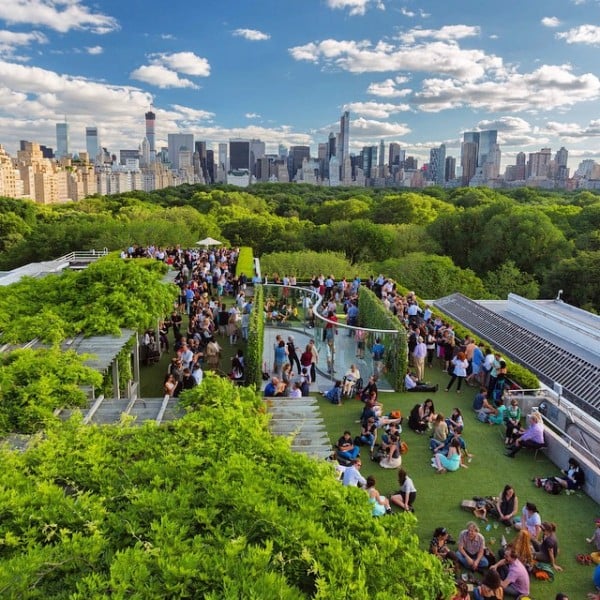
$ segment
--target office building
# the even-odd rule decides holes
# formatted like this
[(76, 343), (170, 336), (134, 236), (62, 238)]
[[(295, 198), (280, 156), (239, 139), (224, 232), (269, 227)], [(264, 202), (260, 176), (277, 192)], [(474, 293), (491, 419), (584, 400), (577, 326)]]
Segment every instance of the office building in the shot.
[(231, 139), (229, 142), (229, 167), (228, 171), (245, 170), (250, 171), (250, 141), (242, 139)]
[(145, 113), (146, 139), (147, 138), (150, 146), (150, 150), (151, 156), (155, 155), (156, 151), (155, 142), (155, 124), (156, 116), (154, 112), (150, 111)]
[(119, 164), (126, 165), (128, 160), (139, 161), (140, 159), (140, 151), (136, 149), (123, 149), (119, 151)]
[(310, 159), (310, 146), (291, 146), (288, 158), (289, 173), (290, 181), (293, 181), (297, 175), (299, 170), (302, 170), (303, 159)]
[(89, 160), (92, 164), (96, 162), (96, 158), (100, 151), (100, 142), (98, 134), (98, 127), (86, 127), (85, 131), (86, 141), (86, 149), (88, 156)]
[(338, 159), (341, 167), (341, 179), (344, 184), (351, 177), (351, 173), (346, 173), (348, 166), (346, 162), (346, 158), (349, 158), (349, 137), (350, 115), (349, 111), (345, 111), (340, 119), (340, 134), (337, 152)]
[(429, 180), (433, 181), (435, 184), (443, 186), (445, 181), (445, 162), (446, 158), (445, 153), (446, 149), (444, 143), (439, 147), (430, 149), (429, 172)]
[(194, 138), (193, 134), (168, 134), (168, 157), (171, 165), (171, 169), (176, 171), (182, 168), (180, 164), (180, 154), (184, 152), (184, 160), (183, 169), (191, 165), (191, 154), (193, 153), (194, 145)]
[(56, 137), (57, 145), (56, 158), (59, 159), (69, 156), (69, 126), (67, 122), (62, 123), (56, 123)]
[(477, 167), (483, 167), (488, 162), (492, 162), (489, 156), (497, 144), (497, 130), (486, 130), (478, 132), (478, 148)]
[(462, 185), (467, 187), (475, 174), (477, 166), (477, 160), (478, 144), (474, 141), (470, 141), (464, 140), (461, 146), (461, 158), (462, 180)]
[(366, 146), (362, 148), (361, 155), (362, 158), (361, 163), (361, 167), (365, 177), (367, 179), (373, 178), (377, 176), (377, 160), (378, 150), (377, 146)]
[(447, 156), (445, 160), (445, 173), (444, 177), (446, 182), (449, 181), (453, 181), (456, 177), (456, 158), (451, 156)]

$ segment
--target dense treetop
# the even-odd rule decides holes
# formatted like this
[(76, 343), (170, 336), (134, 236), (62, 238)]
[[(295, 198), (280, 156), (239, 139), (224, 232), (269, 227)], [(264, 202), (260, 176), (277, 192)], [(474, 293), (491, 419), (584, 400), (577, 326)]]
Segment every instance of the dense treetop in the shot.
[[(37, 206), (30, 202), (0, 198), (0, 268), (10, 268), (31, 261), (47, 259), (75, 249), (103, 248), (122, 249), (131, 243), (192, 246), (200, 237), (210, 235), (232, 245), (248, 245), (262, 258), (272, 253), (314, 251), (336, 253), (348, 262), (348, 272), (359, 271), (363, 276), (386, 267), (381, 261), (409, 261), (397, 272), (407, 275), (423, 268), (447, 269), (452, 274), (433, 284), (430, 276), (412, 286), (424, 298), (460, 291), (482, 297), (505, 297), (511, 278), (516, 282), (513, 290), (529, 297), (553, 297), (563, 288), (565, 301), (593, 310), (600, 310), (600, 276), (596, 267), (600, 250), (600, 196), (589, 191), (569, 192), (550, 192), (526, 188), (499, 191), (483, 188), (404, 190), (352, 188), (329, 188), (292, 184), (258, 184), (242, 190), (229, 186), (182, 186), (149, 193), (137, 192), (105, 197), (93, 197), (79, 203), (56, 206)], [(296, 276), (309, 278), (312, 273), (297, 270)], [(580, 283), (573, 288), (567, 284), (572, 281)], [(279, 264), (269, 262), (278, 271)]]

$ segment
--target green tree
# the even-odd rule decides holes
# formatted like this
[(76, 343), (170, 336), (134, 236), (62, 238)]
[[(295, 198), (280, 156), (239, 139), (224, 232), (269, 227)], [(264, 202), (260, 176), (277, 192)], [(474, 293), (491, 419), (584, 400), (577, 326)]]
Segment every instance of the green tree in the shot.
[(600, 251), (585, 251), (580, 253), (575, 257), (561, 260), (549, 271), (543, 281), (541, 293), (545, 297), (555, 297), (558, 291), (563, 290), (562, 298), (565, 302), (600, 314)]
[(457, 292), (460, 292), (472, 298), (486, 298), (488, 294), (482, 281), (471, 271), (467, 269), (462, 269), (453, 264), (450, 258), (420, 253), (411, 253), (399, 259), (389, 259), (374, 265), (374, 269), (378, 272), (386, 273), (405, 287), (415, 291), (422, 298), (437, 298)]
[(533, 299), (538, 298), (539, 290), (539, 286), (534, 277), (527, 273), (520, 271), (516, 266), (513, 261), (507, 261), (495, 270), (488, 272), (484, 279), (484, 283), (491, 294), (503, 299), (507, 298), (509, 293), (514, 293), (527, 298)]

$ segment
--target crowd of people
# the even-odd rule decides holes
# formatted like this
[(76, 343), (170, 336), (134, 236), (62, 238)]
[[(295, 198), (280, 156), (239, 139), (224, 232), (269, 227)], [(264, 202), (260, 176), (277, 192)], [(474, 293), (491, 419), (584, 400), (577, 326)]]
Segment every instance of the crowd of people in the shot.
[[(523, 448), (544, 444), (544, 429), (540, 413), (528, 415), (526, 429), (521, 426), (523, 415), (516, 399), (504, 403), (507, 369), (501, 356), (472, 339), (458, 340), (451, 326), (434, 316), (430, 308), (420, 309), (414, 294), (400, 295), (392, 282), (381, 277), (364, 282), (381, 298), (384, 305), (404, 322), (407, 328), (410, 366), (405, 378), (405, 391), (435, 393), (439, 389), (426, 381), (427, 369), (432, 369), (436, 358), (450, 377), (445, 391), (464, 391), (463, 386), (476, 385), (479, 389), (473, 401), (473, 410), (482, 422), (504, 426), (507, 456), (513, 457)], [(176, 396), (182, 390), (200, 384), (203, 368), (218, 368), (221, 349), (216, 337), (231, 345), (244, 338), (243, 314), (249, 315), (253, 304), (245, 298), (246, 278), (234, 278), (236, 251), (191, 251), (154, 249), (150, 255), (178, 267), (179, 300), (170, 318), (161, 323), (159, 345), (169, 351), (169, 329), (174, 330), (174, 353), (165, 382), (165, 394)], [(332, 403), (341, 406), (344, 398), (357, 397), (363, 402), (356, 435), (346, 430), (337, 442), (336, 453), (342, 485), (364, 487), (374, 516), (391, 514), (393, 509), (414, 512), (417, 490), (412, 479), (402, 467), (402, 416), (397, 410), (384, 411), (376, 384), (385, 367), (386, 347), (379, 337), (368, 346), (365, 332), (358, 327), (347, 334), (355, 338), (357, 359), (362, 359), (369, 350), (374, 367), (365, 384), (357, 364), (349, 364), (342, 379), (335, 380), (324, 395)], [(459, 533), (456, 550), (448, 548), (453, 543), (446, 528), (435, 528), (429, 550), (457, 571), (482, 572), (471, 597), (478, 599), (528, 595), (531, 572), (537, 562), (549, 563), (554, 571), (561, 571), (556, 524), (542, 520), (535, 504), (527, 501), (519, 514), (518, 496), (512, 486), (507, 484), (483, 518), (494, 518), (517, 533), (515, 540), (502, 546), (496, 557), (474, 521)], [(473, 455), (468, 452), (464, 434), (465, 423), (459, 406), (447, 417), (436, 410), (432, 398), (415, 405), (408, 416), (408, 428), (419, 434), (430, 434), (431, 463), (438, 473), (454, 472), (467, 467)], [(320, 356), (314, 339), (299, 349), (293, 336), (277, 335), (273, 349), (273, 363), (263, 395), (298, 397), (307, 396), (315, 379)], [(342, 303), (348, 324), (357, 326), (359, 313), (357, 298), (361, 279), (338, 281), (331, 277), (313, 277), (312, 286), (324, 297), (324, 315), (328, 321), (322, 332), (332, 370), (337, 326), (337, 306)], [(369, 457), (384, 467), (397, 470), (398, 490), (387, 497), (378, 490), (375, 476), (363, 477), (361, 448), (368, 449)], [(537, 478), (535, 484), (545, 488), (550, 482), (568, 491), (583, 486), (580, 465), (573, 459), (560, 475)], [(284, 292), (280, 301), (268, 300), (264, 310), (268, 319), (281, 322), (299, 314)], [(597, 564), (600, 560), (600, 519), (593, 535), (587, 540), (596, 550), (586, 557)], [(239, 350), (232, 361), (231, 378), (244, 379), (243, 351)], [(313, 305), (303, 303), (304, 318), (314, 327)], [(182, 315), (188, 315), (189, 327), (185, 333), (181, 332)], [(148, 255), (135, 249), (127, 256)], [(283, 286), (297, 283), (286, 276)], [(227, 308), (228, 298), (234, 298), (231, 308)], [(458, 594), (464, 589), (459, 579)]]

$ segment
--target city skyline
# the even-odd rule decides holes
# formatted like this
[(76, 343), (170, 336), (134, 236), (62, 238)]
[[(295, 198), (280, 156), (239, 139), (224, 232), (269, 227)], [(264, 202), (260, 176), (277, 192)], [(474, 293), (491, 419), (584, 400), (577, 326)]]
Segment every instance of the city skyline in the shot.
[(191, 134), (214, 150), (231, 138), (262, 139), (271, 153), (279, 147), (309, 145), (314, 156), (331, 131), (339, 131), (339, 114), (351, 112), (349, 153), (358, 154), (363, 146), (396, 143), (422, 163), (429, 161), (430, 150), (444, 145), (448, 156), (459, 157), (463, 132), (496, 129), (502, 150), (502, 169), (515, 162), (517, 152), (537, 152), (543, 147), (569, 147), (569, 165), (573, 170), (583, 158), (600, 159), (600, 67), (595, 57), (600, 40), (600, 3), (595, 0), (549, 1), (540, 6), (527, 6), (512, 0), (496, 5), (464, 0), (442, 8), (433, 2), (382, 0), (308, 0), (300, 11), (273, 1), (216, 4), (209, 9), (175, 0), (167, 11), (156, 2), (147, 2), (142, 11), (122, 2), (108, 0), (99, 7), (85, 0), (23, 0), (0, 6), (0, 71), (4, 91), (0, 117), (0, 142), (13, 154), (22, 138), (56, 148), (56, 125), (68, 120), (70, 152), (87, 149), (86, 128), (97, 128), (97, 139), (112, 152), (139, 146), (146, 133), (145, 112), (156, 113), (156, 149), (168, 145), (168, 135)]

